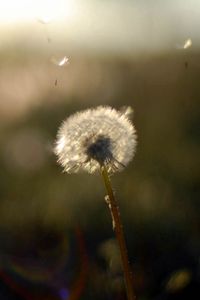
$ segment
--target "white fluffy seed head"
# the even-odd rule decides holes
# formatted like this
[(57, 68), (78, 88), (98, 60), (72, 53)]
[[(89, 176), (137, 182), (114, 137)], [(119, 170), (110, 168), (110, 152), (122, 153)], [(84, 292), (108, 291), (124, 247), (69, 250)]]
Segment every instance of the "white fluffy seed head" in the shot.
[[(115, 109), (108, 106), (100, 106), (98, 107), (78, 112), (70, 116), (63, 122), (58, 132), (54, 151), (58, 158), (58, 162), (64, 167), (64, 171), (71, 173), (75, 173), (81, 171), (86, 171), (90, 173), (93, 173), (99, 170), (102, 165), (106, 165), (108, 172), (111, 173), (122, 170), (130, 161), (133, 157), (136, 146), (136, 135), (134, 127), (130, 121), (126, 112), (118, 111)], [(130, 111), (130, 107), (126, 109)]]

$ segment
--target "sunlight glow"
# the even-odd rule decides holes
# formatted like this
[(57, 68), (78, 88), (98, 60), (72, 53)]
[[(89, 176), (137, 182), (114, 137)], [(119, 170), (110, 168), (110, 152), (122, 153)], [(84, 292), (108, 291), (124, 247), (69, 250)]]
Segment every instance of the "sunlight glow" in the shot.
[(8, 0), (4, 1), (1, 1), (0, 8), (0, 23), (8, 23), (25, 22), (35, 20), (37, 20), (45, 24), (50, 22), (55, 19), (68, 18), (73, 17), (75, 8), (74, 3), (77, 1), (69, 0), (16, 0)]

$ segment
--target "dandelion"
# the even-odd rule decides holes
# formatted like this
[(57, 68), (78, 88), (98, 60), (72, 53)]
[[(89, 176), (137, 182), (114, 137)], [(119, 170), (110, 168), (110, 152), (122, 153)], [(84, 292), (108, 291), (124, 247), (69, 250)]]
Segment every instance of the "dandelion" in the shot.
[(91, 173), (100, 172), (102, 176), (107, 193), (105, 201), (109, 208), (111, 213), (113, 227), (119, 247), (123, 268), (128, 300), (135, 300), (135, 294), (133, 288), (133, 282), (129, 264), (127, 250), (119, 209), (111, 184), (109, 173), (113, 173), (124, 169), (134, 156), (136, 145), (136, 133), (134, 127), (129, 119), (132, 109), (129, 107), (120, 111), (107, 106), (99, 106), (99, 107), (78, 112), (66, 119), (61, 126), (58, 132), (55, 148), (55, 153), (58, 158), (58, 162), (64, 167), (64, 171), (71, 173), (75, 173), (81, 171), (85, 171)]
[(136, 137), (135, 130), (128, 117), (127, 116), (130, 110), (129, 106), (125, 111), (121, 112), (109, 107), (100, 106), (94, 109), (90, 109), (76, 113), (68, 118), (62, 125), (58, 132), (55, 150), (55, 152), (58, 157), (58, 162), (64, 167), (64, 171), (70, 173), (82, 171), (93, 173), (99, 170), (102, 165), (106, 165), (108, 173), (113, 173), (122, 170), (130, 161), (134, 155), (136, 144)]

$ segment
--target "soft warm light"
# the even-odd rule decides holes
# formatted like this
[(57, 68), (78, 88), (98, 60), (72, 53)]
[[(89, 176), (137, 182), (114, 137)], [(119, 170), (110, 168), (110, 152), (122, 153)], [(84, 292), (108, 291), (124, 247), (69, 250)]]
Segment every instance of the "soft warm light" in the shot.
[(57, 18), (73, 17), (74, 11), (74, 7), (75, 9), (74, 3), (77, 1), (69, 0), (12, 0), (7, 0), (5, 1), (1, 1), (0, 8), (0, 23), (4, 23), (23, 22), (35, 20), (41, 21), (43, 23), (48, 23)]

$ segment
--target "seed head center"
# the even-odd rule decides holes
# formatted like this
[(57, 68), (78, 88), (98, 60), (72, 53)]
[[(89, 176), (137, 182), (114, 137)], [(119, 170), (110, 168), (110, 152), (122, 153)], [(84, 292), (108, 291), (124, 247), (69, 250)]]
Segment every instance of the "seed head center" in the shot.
[(97, 161), (101, 164), (111, 159), (112, 158), (111, 143), (110, 138), (106, 137), (102, 135), (100, 135), (96, 137), (93, 137), (87, 141), (86, 152), (87, 155), (89, 159), (93, 159)]

